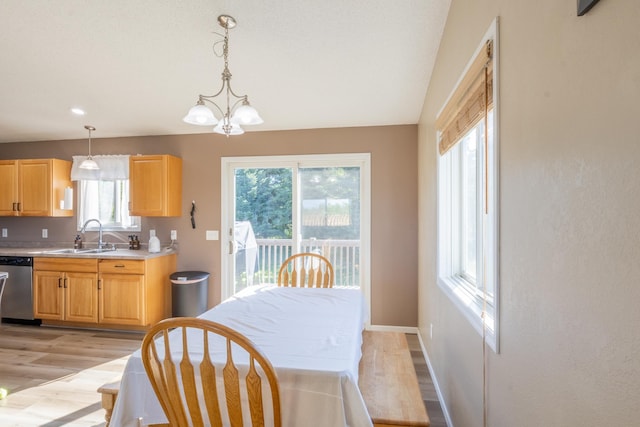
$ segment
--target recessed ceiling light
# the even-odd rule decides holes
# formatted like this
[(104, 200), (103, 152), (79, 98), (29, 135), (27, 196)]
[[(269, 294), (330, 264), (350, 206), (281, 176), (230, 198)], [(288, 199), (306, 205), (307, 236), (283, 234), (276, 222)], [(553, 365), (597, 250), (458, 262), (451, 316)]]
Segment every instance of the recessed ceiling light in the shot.
[(83, 116), (86, 114), (84, 110), (80, 108), (76, 107), (74, 107), (70, 109), (72, 113), (76, 115)]

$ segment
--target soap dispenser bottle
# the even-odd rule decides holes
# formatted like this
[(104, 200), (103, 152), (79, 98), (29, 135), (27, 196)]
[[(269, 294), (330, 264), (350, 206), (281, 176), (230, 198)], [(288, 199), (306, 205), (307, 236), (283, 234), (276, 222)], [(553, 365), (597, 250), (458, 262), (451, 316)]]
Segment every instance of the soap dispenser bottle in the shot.
[(155, 230), (150, 230), (150, 237), (148, 247), (148, 251), (151, 253), (155, 253), (160, 252), (160, 242), (157, 236), (156, 235)]

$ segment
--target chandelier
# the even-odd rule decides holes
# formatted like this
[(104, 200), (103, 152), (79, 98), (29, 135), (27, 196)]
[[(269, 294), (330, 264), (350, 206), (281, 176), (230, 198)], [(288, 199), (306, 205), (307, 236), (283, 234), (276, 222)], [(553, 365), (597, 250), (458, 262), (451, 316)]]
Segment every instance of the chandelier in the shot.
[[(224, 69), (222, 73), (222, 87), (215, 95), (199, 95), (196, 105), (190, 109), (188, 113), (182, 120), (186, 123), (203, 126), (215, 126), (213, 132), (228, 136), (244, 134), (244, 130), (240, 125), (256, 125), (264, 122), (256, 110), (249, 104), (248, 95), (236, 96), (231, 87), (231, 74), (228, 67), (228, 31), (236, 26), (236, 22), (233, 17), (226, 15), (220, 15), (217, 22), (225, 29), (224, 34), (222, 55), (224, 59)], [(226, 100), (226, 106), (221, 107), (213, 100), (220, 95), (224, 95), (217, 101)], [(205, 103), (209, 103), (214, 106), (220, 118), (219, 120), (214, 113)]]

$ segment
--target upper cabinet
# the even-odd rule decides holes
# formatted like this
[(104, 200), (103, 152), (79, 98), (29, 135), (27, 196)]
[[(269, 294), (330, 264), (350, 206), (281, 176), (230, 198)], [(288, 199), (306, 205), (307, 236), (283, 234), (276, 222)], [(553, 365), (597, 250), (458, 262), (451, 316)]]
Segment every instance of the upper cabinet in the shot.
[(60, 209), (60, 203), (64, 198), (65, 188), (73, 186), (70, 179), (71, 162), (57, 159), (30, 159), (28, 160), (0, 160), (0, 216), (33, 216), (68, 217), (73, 215), (73, 210)]
[(168, 155), (142, 155), (130, 157), (130, 215), (137, 216), (151, 216), (160, 217), (181, 216), (182, 186), (182, 159)]

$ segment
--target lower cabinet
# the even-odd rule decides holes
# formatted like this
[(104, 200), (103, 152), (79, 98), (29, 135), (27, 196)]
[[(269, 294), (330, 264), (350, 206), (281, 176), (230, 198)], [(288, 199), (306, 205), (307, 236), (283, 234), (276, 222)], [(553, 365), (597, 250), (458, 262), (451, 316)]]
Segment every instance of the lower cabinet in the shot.
[(99, 291), (101, 295), (100, 302), (100, 323), (109, 324), (136, 325), (146, 325), (145, 297), (145, 278), (144, 273), (145, 261), (133, 260), (100, 260)]
[(169, 276), (176, 268), (176, 254), (142, 260), (120, 259), (54, 258), (34, 258), (34, 309), (35, 317), (43, 320), (43, 323), (64, 324), (79, 326), (103, 326), (111, 328), (136, 329), (144, 329), (171, 315), (170, 286)]
[(41, 263), (37, 257), (34, 261), (34, 313), (36, 318), (80, 322), (98, 322), (98, 315), (97, 260), (89, 259), (43, 258)]

